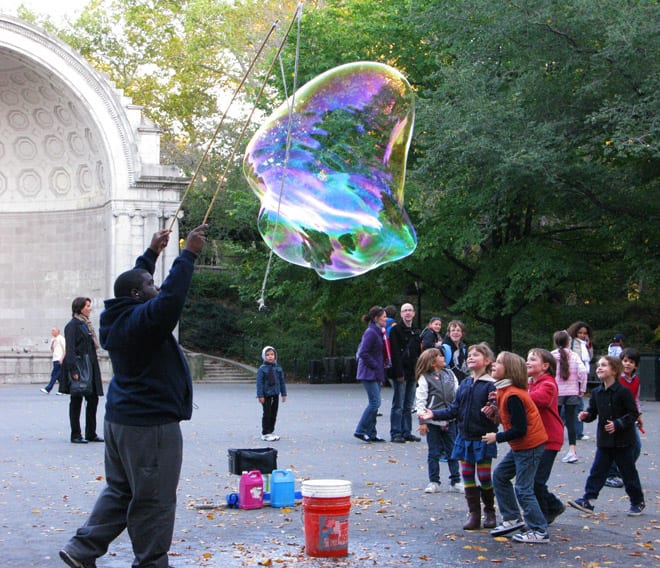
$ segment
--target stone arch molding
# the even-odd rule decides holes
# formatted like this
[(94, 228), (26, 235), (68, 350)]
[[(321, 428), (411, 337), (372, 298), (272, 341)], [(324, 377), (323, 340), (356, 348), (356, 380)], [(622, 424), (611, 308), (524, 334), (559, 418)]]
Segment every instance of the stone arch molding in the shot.
[[(0, 317), (4, 323), (0, 335), (0, 350), (39, 350), (53, 325), (63, 327), (70, 316), (70, 301), (77, 296), (91, 296), (97, 317), (104, 298), (112, 295), (112, 285), (117, 274), (132, 267), (133, 259), (147, 246), (154, 231), (169, 226), (178, 207), (180, 193), (187, 181), (177, 167), (160, 165), (160, 130), (143, 116), (143, 112), (69, 46), (34, 25), (0, 13), (0, 241), (0, 269), (4, 274), (0, 286)], [(175, 220), (172, 239), (155, 276), (160, 281), (177, 253), (178, 226)]]
[(0, 197), (5, 211), (50, 210), (56, 200), (56, 209), (76, 209), (82, 206), (97, 206), (114, 197), (111, 191), (129, 187), (135, 181), (138, 170), (137, 141), (118, 93), (76, 53), (65, 44), (35, 27), (15, 19), (3, 16), (0, 21), (0, 103), (4, 108), (0, 124), (0, 159), (3, 165), (0, 180)]

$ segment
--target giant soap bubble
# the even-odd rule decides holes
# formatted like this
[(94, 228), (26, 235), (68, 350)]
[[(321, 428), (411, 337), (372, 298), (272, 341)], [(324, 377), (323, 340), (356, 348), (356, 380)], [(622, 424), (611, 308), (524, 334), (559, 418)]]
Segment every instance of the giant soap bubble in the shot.
[(277, 109), (260, 128), (248, 144), (244, 160), (244, 173), (253, 190), (261, 200), (258, 228), (266, 244), (283, 259), (298, 265), (313, 268), (323, 279), (334, 280), (359, 275), (379, 266), (406, 257), (414, 251), (417, 241), (414, 229), (403, 207), (406, 160), (414, 124), (414, 94), (403, 74), (386, 65), (372, 62), (357, 62), (336, 67), (314, 78), (295, 93), (288, 164), (286, 154), (290, 101)]

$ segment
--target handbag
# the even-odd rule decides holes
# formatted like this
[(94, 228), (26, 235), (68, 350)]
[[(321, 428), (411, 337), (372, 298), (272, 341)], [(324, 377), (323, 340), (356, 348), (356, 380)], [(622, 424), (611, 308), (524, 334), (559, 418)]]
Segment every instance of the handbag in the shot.
[(84, 354), (84, 355), (76, 357), (76, 366), (78, 373), (78, 380), (75, 380), (71, 375), (70, 380), (70, 394), (73, 396), (88, 396), (92, 395), (94, 391), (92, 381), (93, 381), (91, 363), (89, 354)]

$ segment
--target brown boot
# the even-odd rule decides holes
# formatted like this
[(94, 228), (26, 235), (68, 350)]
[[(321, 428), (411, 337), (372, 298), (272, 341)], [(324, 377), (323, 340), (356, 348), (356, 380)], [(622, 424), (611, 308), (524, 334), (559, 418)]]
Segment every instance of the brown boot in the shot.
[(479, 487), (465, 487), (465, 496), (468, 506), (469, 517), (463, 528), (465, 530), (479, 530), (481, 527), (480, 493)]
[(484, 516), (483, 527), (488, 529), (495, 528), (497, 524), (494, 503), (494, 493), (493, 488), (485, 489), (480, 487), (481, 499), (483, 502), (483, 510)]

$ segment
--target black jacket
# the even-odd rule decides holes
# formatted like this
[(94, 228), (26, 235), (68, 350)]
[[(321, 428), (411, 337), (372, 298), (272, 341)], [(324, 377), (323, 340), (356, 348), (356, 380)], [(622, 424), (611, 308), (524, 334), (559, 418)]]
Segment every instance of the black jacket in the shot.
[(390, 341), (392, 353), (392, 367), (390, 376), (395, 379), (403, 377), (408, 381), (416, 381), (415, 372), (416, 363), (421, 351), (420, 334), (419, 329), (413, 325), (408, 328), (402, 320), (396, 326), (391, 327), (390, 337)]
[(72, 318), (66, 325), (64, 330), (65, 344), (66, 344), (65, 355), (62, 365), (62, 371), (60, 383), (58, 390), (60, 393), (69, 394), (70, 390), (71, 380), (70, 375), (78, 372), (78, 359), (87, 355), (89, 356), (90, 368), (93, 378), (93, 395), (99, 396), (103, 396), (103, 389), (101, 373), (98, 361), (96, 347), (92, 336), (86, 324), (77, 318)]
[(490, 432), (497, 432), (498, 426), (480, 411), (487, 404), (489, 394), (496, 390), (494, 380), (480, 380), (474, 381), (473, 377), (468, 377), (459, 384), (454, 401), (448, 408), (434, 411), (434, 418), (444, 420), (457, 419), (459, 434), (463, 440), (479, 441), (484, 434)]
[[(587, 411), (589, 416), (583, 422), (591, 422), (598, 418), (597, 431), (597, 446), (601, 448), (629, 447), (637, 443), (634, 429), (636, 421), (639, 415), (633, 396), (630, 390), (620, 384), (617, 379), (610, 387), (606, 388), (601, 384), (592, 391)], [(609, 434), (605, 429), (605, 424), (610, 420), (616, 424), (615, 433)]]
[[(175, 261), (157, 296), (144, 302), (128, 297), (122, 297), (106, 300), (106, 309), (101, 315), (100, 338), (102, 346), (108, 350), (113, 368), (113, 378), (108, 388), (105, 419), (110, 422), (136, 426), (147, 426), (164, 424), (190, 419), (192, 412), (192, 380), (185, 356), (172, 333), (180, 317), (192, 278), (195, 255), (185, 249)], [(148, 248), (142, 257), (137, 258), (135, 268), (142, 268), (153, 274), (157, 255)]]

